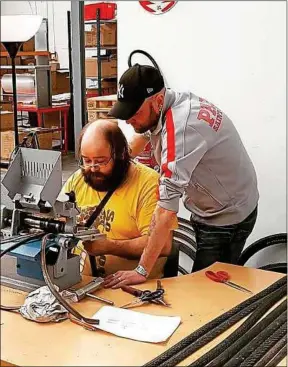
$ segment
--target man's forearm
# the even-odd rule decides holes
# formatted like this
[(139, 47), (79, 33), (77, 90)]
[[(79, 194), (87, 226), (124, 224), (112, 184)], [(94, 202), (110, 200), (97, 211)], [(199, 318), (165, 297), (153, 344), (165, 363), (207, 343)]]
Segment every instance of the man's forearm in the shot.
[(146, 234), (145, 236), (139, 237), (133, 239), (125, 240), (110, 240), (111, 244), (108, 249), (108, 254), (121, 257), (128, 259), (139, 259), (141, 256), (146, 245), (147, 245), (148, 237)]
[[(85, 248), (90, 254), (94, 254), (95, 256), (102, 255), (112, 255), (128, 259), (140, 259), (141, 256), (148, 242), (148, 235), (144, 235), (133, 239), (125, 240), (117, 240), (107, 239), (98, 241), (90, 242), (85, 243)], [(168, 241), (163, 248), (160, 256), (167, 256), (167, 253), (169, 253), (171, 248), (171, 241)]]
[(132, 138), (129, 142), (130, 154), (132, 158), (134, 158), (140, 154), (141, 153), (142, 153), (149, 141), (149, 139), (143, 135), (139, 134), (134, 134)]
[(172, 242), (172, 233), (170, 229), (177, 213), (171, 212), (158, 206), (155, 210), (151, 222), (148, 241), (146, 248), (145, 248), (140, 260), (140, 265), (142, 265), (148, 273), (150, 273), (158, 258), (165, 250), (167, 243)]

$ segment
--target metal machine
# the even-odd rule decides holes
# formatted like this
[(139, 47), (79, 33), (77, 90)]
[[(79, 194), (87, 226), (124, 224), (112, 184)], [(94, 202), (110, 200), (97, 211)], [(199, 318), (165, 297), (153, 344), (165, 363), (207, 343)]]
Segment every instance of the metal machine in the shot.
[(62, 186), (61, 153), (57, 152), (24, 148), (19, 148), (8, 170), (3, 179), (2, 183), (8, 191), (8, 196), (13, 200), (14, 206), (12, 210), (2, 205), (0, 225), (2, 234), (1, 241), (1, 252), (14, 243), (26, 238), (27, 242), (1, 258), (1, 284), (27, 291), (31, 291), (45, 284), (43, 277), (40, 258), (41, 252), (41, 239), (32, 240), (28, 237), (38, 232), (44, 234), (51, 233), (46, 250), (46, 257), (47, 269), (51, 279), (61, 290), (69, 288), (81, 281), (80, 266), (80, 256), (74, 254), (73, 251), (80, 240), (95, 240), (104, 236), (96, 229), (91, 229), (77, 226), (76, 219), (79, 212), (76, 205), (75, 195), (73, 192), (59, 196)]

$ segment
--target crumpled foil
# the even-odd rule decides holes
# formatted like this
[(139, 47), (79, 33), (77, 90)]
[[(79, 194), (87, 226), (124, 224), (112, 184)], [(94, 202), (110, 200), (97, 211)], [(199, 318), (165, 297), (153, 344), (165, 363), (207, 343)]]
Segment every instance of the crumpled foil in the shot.
[[(68, 312), (58, 301), (51, 292), (47, 286), (43, 286), (28, 294), (23, 305), (21, 307), (19, 311), (24, 318), (37, 322), (41, 323), (54, 322), (58, 322), (64, 320), (68, 318)], [(74, 301), (70, 299), (65, 297), (65, 291), (59, 293), (68, 301)]]

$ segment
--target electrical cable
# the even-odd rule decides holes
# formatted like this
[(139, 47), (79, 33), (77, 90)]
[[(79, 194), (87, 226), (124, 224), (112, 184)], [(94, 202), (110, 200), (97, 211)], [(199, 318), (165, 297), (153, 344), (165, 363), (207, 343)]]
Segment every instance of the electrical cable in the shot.
[(143, 50), (139, 49), (138, 49), (131, 52), (128, 58), (128, 65), (129, 69), (132, 65), (132, 61), (131, 63), (132, 57), (133, 55), (137, 53), (142, 54), (148, 58), (156, 69), (159, 71), (164, 81), (165, 88), (166, 87), (168, 87), (168, 84), (165, 77), (156, 61), (155, 60), (149, 53)]
[[(43, 233), (40, 234), (32, 235), (26, 238), (15, 243), (9, 247), (2, 251), (1, 251), (0, 255), (0, 259), (6, 254), (14, 250), (24, 244), (30, 242), (30, 240), (34, 240), (43, 237)], [(9, 311), (19, 311), (19, 310), (21, 306), (6, 306), (0, 305), (0, 309), (2, 310)], [(10, 240), (11, 242), (11, 239)]]
[[(273, 362), (272, 362), (275, 357), (282, 351), (282, 349), (287, 347), (287, 332), (270, 350), (266, 353), (260, 361), (258, 361), (255, 367), (259, 367), (266, 366), (267, 364), (272, 366)], [(285, 357), (283, 357), (279, 362), (284, 358)], [(275, 364), (276, 365), (279, 363)]]
[[(287, 311), (277, 319), (266, 332), (267, 339), (262, 339), (260, 344), (240, 365), (240, 367), (254, 367), (261, 358), (281, 339), (287, 334)], [(239, 363), (236, 365), (239, 366)]]
[(52, 282), (49, 274), (47, 269), (46, 258), (46, 249), (47, 241), (51, 234), (47, 234), (43, 237), (41, 245), (41, 263), (42, 271), (45, 282), (49, 288), (51, 292), (61, 305), (82, 324), (88, 328), (89, 328), (89, 324), (94, 326), (99, 324), (99, 320), (85, 317), (82, 315), (71, 306), (61, 295), (56, 289)]
[[(287, 309), (286, 301), (283, 302), (263, 319), (256, 324), (256, 322), (271, 308), (276, 297), (275, 296), (268, 301), (269, 302), (263, 304), (264, 300), (261, 303), (260, 307), (256, 309), (246, 321), (224, 340), (212, 349), (188, 366), (191, 367), (203, 367), (212, 362), (213, 365), (218, 366), (216, 365), (222, 366), (246, 345), (273, 321)], [(284, 288), (281, 293), (283, 298), (285, 294), (285, 289)], [(282, 288), (273, 292), (278, 292), (277, 296)]]
[(242, 317), (245, 317), (257, 307), (265, 296), (270, 295), (274, 291), (287, 284), (287, 277), (283, 277), (277, 281), (270, 286), (259, 293), (236, 306), (227, 312), (219, 316), (213, 320), (204, 325), (200, 328), (192, 333), (170, 348), (166, 351), (144, 365), (147, 367), (156, 366), (157, 367), (184, 349), (191, 344), (195, 342), (204, 335), (208, 334), (224, 322), (235, 316), (238, 312), (242, 311)]

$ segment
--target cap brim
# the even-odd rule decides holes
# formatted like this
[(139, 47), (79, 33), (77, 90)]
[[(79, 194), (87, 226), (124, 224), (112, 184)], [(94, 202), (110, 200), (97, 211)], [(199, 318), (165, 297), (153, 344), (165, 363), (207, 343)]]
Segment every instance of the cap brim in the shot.
[(135, 114), (141, 106), (143, 104), (144, 100), (140, 100), (142, 101), (135, 101), (131, 102), (125, 101), (117, 101), (112, 108), (108, 113), (108, 116), (123, 120), (129, 120), (132, 116), (136, 115)]

